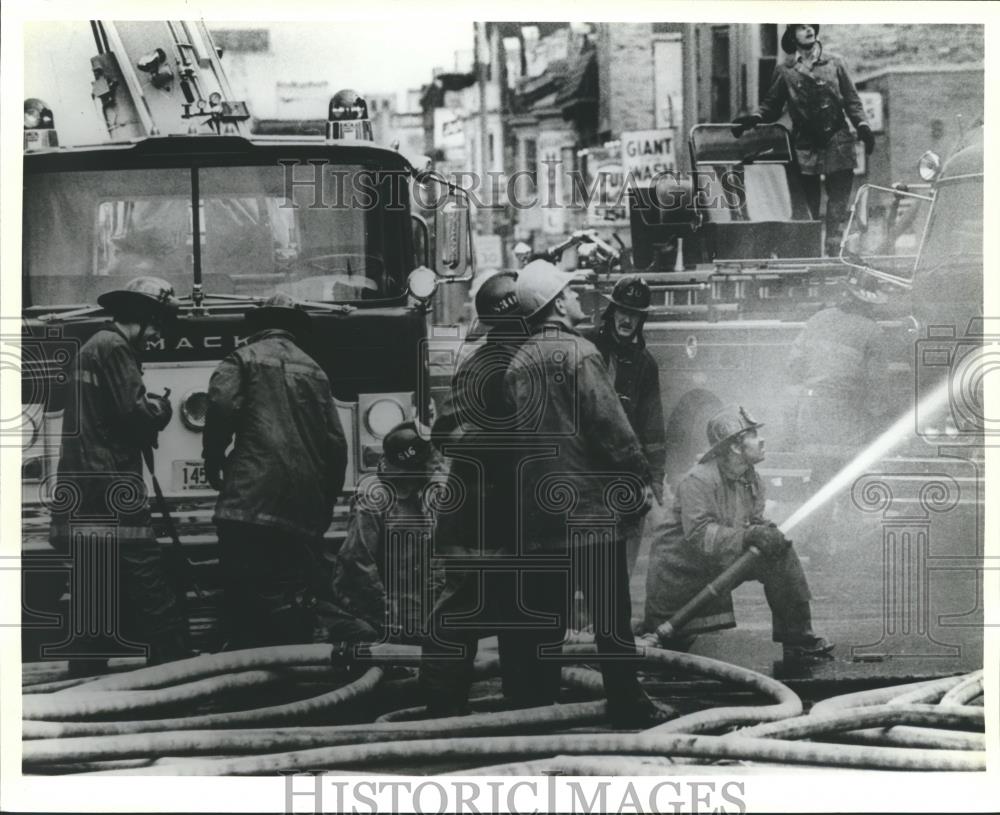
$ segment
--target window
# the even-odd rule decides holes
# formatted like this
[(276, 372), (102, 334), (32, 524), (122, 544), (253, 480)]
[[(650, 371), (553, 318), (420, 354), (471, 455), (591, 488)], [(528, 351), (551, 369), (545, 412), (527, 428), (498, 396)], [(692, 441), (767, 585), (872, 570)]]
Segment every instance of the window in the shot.
[(525, 168), (532, 183), (537, 185), (537, 171), (538, 167), (537, 150), (537, 141), (533, 139), (527, 139), (524, 141), (525, 155)]
[(731, 90), (730, 71), (730, 54), (729, 31), (728, 26), (712, 26), (711, 55), (711, 122), (723, 122), (730, 119), (730, 94)]
[[(384, 207), (364, 205), (360, 196), (388, 196), (391, 183), (360, 166), (326, 165), (321, 168), (323, 206), (315, 206), (317, 186), (300, 181), (308, 174), (297, 167), (290, 200), (285, 197), (285, 167), (269, 165), (201, 169), (198, 244), (205, 293), (260, 297), (283, 291), (299, 299), (345, 301), (394, 297), (402, 293), (401, 269), (390, 275), (385, 256), (387, 222)], [(195, 256), (192, 224), (191, 173), (190, 169), (145, 169), (124, 171), (43, 173), (28, 177), (25, 184), (24, 245), (25, 294), (30, 305), (92, 304), (98, 295), (140, 274), (167, 278), (179, 296), (191, 292)]]

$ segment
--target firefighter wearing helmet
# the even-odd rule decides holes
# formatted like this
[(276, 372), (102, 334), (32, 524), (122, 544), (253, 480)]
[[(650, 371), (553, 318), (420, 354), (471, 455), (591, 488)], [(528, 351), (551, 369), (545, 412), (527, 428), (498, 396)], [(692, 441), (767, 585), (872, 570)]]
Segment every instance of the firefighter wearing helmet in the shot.
[[(80, 526), (99, 518), (116, 533), (116, 580), (110, 584), (117, 592), (118, 618), (107, 638), (74, 643), (75, 652), (95, 653), (94, 658), (70, 659), (71, 672), (79, 675), (102, 671), (109, 656), (135, 655), (137, 643), (146, 653), (150, 665), (189, 656), (187, 624), (179, 595), (169, 579), (151, 523), (142, 471), (143, 449), (156, 446), (157, 434), (168, 425), (173, 412), (168, 397), (147, 393), (138, 356), (174, 317), (178, 306), (170, 283), (156, 277), (136, 277), (123, 288), (103, 293), (97, 301), (112, 317), (80, 348), (67, 394), (63, 427), (76, 429), (62, 436), (50, 534), (54, 548), (67, 554)], [(89, 546), (106, 545), (106, 535), (91, 535)], [(74, 495), (69, 508), (58, 496)], [(97, 599), (75, 597), (77, 606)]]
[[(504, 379), (504, 395), (517, 419), (514, 436), (523, 449), (515, 527), (518, 553), (566, 557), (574, 564), (574, 575), (532, 567), (528, 556), (520, 564), (524, 606), (536, 612), (532, 624), (523, 631), (524, 674), (530, 677), (534, 704), (552, 704), (560, 687), (560, 662), (545, 658), (543, 646), (559, 640), (563, 633), (552, 629), (570, 624), (575, 588), (582, 590), (594, 626), (595, 644), (605, 658), (601, 666), (609, 718), (616, 728), (650, 727), (666, 716), (644, 693), (637, 679), (631, 619), (631, 605), (626, 554), (613, 533), (576, 535), (574, 519), (612, 517), (616, 509), (638, 513), (649, 500), (650, 470), (598, 350), (577, 329), (586, 320), (576, 291), (569, 285), (577, 278), (542, 259), (528, 263), (518, 274), (517, 296), (529, 333), (511, 361)], [(556, 621), (550, 625), (540, 621), (539, 614)], [(559, 501), (564, 494), (573, 496), (569, 504)]]
[[(510, 558), (514, 553), (516, 507), (514, 485), (524, 450), (516, 448), (512, 431), (518, 417), (504, 397), (504, 379), (508, 366), (526, 336), (525, 321), (520, 317), (516, 272), (500, 272), (483, 281), (475, 296), (477, 321), (466, 341), (472, 352), (460, 364), (452, 383), (451, 393), (434, 426), (434, 440), (449, 460), (449, 493), (464, 496), (456, 510), (438, 513), (435, 552), (467, 558), (500, 556)], [(524, 657), (517, 649), (526, 641), (511, 624), (518, 619), (516, 570), (483, 570), (448, 571), (442, 595), (430, 614), (430, 636), (424, 646), (419, 679), (429, 713), (437, 717), (466, 713), (479, 638), (498, 635), (503, 692), (512, 706), (530, 705), (533, 701), (532, 672), (524, 670)]]
[(329, 574), (323, 575), (323, 535), (331, 523), (333, 508), (343, 486), (347, 460), (346, 442), (326, 373), (303, 348), (311, 323), (308, 313), (288, 294), (277, 294), (244, 315), (250, 337), (218, 364), (210, 379), (203, 442), (203, 454), (208, 480), (219, 492), (214, 515), (220, 546), (220, 567), (224, 582), (224, 621), (230, 649), (310, 642), (316, 629), (316, 602), (330, 598)]
[[(855, 142), (858, 138), (864, 143), (866, 154), (871, 155), (875, 146), (875, 137), (865, 115), (864, 108), (842, 58), (824, 51), (818, 37), (820, 26), (816, 24), (787, 24), (781, 40), (781, 47), (787, 56), (776, 64), (769, 87), (756, 113), (737, 116), (733, 123), (732, 134), (737, 137), (760, 124), (778, 121), (786, 109), (791, 121), (796, 160), (808, 205), (814, 219), (819, 220), (822, 186), (826, 188), (826, 250), (829, 255), (836, 255), (846, 219), (855, 166)], [(848, 120), (855, 127), (857, 137), (848, 128)]]
[[(678, 486), (672, 510), (654, 534), (646, 586), (645, 630), (654, 632), (752, 545), (762, 553), (745, 579), (761, 581), (772, 616), (772, 639), (782, 644), (785, 664), (803, 663), (827, 658), (833, 646), (812, 630), (809, 586), (797, 553), (781, 531), (764, 517), (765, 503), (764, 483), (754, 467), (764, 460), (764, 442), (757, 432), (764, 426), (754, 420), (743, 407), (730, 406), (710, 418), (706, 430), (709, 448)], [(736, 627), (731, 594), (712, 598), (671, 640), (659, 644), (674, 650), (687, 650), (698, 633)]]
[[(587, 334), (603, 357), (626, 415), (641, 444), (651, 471), (653, 494), (658, 504), (662, 504), (666, 461), (665, 431), (657, 363), (647, 348), (643, 334), (643, 327), (651, 305), (651, 289), (640, 276), (631, 275), (622, 278), (615, 284), (599, 327)], [(633, 571), (638, 557), (643, 528), (643, 515), (623, 515), (618, 537), (625, 542), (628, 556), (629, 572)]]
[(431, 543), (434, 524), (431, 484), (436, 482), (436, 456), (426, 428), (414, 421), (405, 421), (392, 428), (383, 439), (383, 454), (378, 474), (362, 480), (353, 499), (346, 539), (336, 555), (333, 584), (333, 604), (324, 623), (327, 637), (334, 642), (361, 642), (392, 641), (419, 645), (425, 638), (426, 616), (439, 591), (441, 576), (431, 569)]

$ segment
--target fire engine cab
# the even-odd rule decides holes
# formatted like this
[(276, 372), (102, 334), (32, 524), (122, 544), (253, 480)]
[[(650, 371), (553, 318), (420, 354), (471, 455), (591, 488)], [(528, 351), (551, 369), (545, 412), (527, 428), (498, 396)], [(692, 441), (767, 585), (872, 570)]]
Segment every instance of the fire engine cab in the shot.
[(375, 145), (363, 97), (345, 90), (331, 99), (326, 136), (256, 136), (251, 131), (251, 114), (244, 102), (233, 99), (212, 38), (204, 24), (179, 21), (90, 22), (47, 27), (44, 45), (27, 56), (23, 209), (22, 466), (24, 553), (43, 551), (47, 544), (47, 500), (54, 481), (61, 435), (75, 430), (62, 424), (62, 409), (77, 348), (108, 318), (95, 304), (98, 296), (139, 275), (152, 274), (170, 281), (183, 306), (176, 324), (141, 357), (148, 390), (170, 394), (175, 416), (160, 436), (154, 469), (167, 497), (188, 513), (179, 515), (185, 540), (208, 540), (214, 494), (206, 482), (201, 452), (208, 380), (217, 363), (245, 339), (244, 313), (269, 296), (282, 291), (303, 302), (314, 319), (310, 352), (328, 373), (350, 446), (345, 495), (365, 473), (376, 470), (384, 434), (405, 418), (428, 418), (427, 357), (429, 306), (437, 284), (463, 279), (473, 258), (465, 193), (425, 167), (417, 167), (396, 150)]

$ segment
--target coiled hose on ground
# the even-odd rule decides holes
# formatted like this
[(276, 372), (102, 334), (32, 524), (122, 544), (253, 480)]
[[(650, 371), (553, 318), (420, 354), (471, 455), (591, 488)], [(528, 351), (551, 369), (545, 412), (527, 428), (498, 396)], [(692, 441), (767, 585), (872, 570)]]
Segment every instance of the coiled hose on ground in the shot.
[[(662, 726), (637, 734), (579, 733), (523, 735), (526, 731), (578, 729), (600, 723), (607, 711), (603, 702), (586, 702), (535, 709), (486, 713), (446, 719), (319, 727), (248, 727), (311, 720), (353, 708), (380, 687), (386, 669), (395, 664), (412, 665), (419, 661), (419, 649), (405, 646), (370, 646), (353, 653), (353, 675), (332, 668), (330, 646), (286, 646), (220, 654), (115, 675), (24, 698), (29, 719), (24, 724), (24, 751), (24, 766), (28, 771), (61, 772), (90, 770), (158, 774), (255, 774), (287, 769), (325, 769), (396, 760), (436, 762), (515, 758), (526, 767), (525, 759), (556, 756), (580, 770), (595, 768), (594, 754), (617, 753), (622, 766), (641, 769), (670, 762), (672, 758), (773, 762), (779, 764), (889, 769), (980, 770), (985, 761), (978, 736), (950, 729), (983, 729), (983, 708), (961, 704), (982, 693), (981, 677), (957, 677), (838, 697), (816, 706), (806, 717), (799, 696), (775, 679), (717, 660), (645, 647), (638, 650), (642, 667), (707, 677), (767, 696), (774, 704), (722, 707), (681, 716)], [(212, 687), (220, 694), (290, 676), (319, 685), (352, 676), (358, 677), (345, 685), (307, 699), (256, 709), (164, 719), (125, 721), (50, 721), (46, 718), (81, 719), (201, 698)], [(921, 743), (935, 749), (807, 743), (793, 739), (863, 739), (872, 732), (897, 741), (917, 730)], [(599, 672), (567, 666), (563, 684), (590, 693), (603, 691)], [(565, 658), (591, 664), (598, 660), (594, 645), (570, 644), (564, 647)], [(497, 658), (491, 653), (475, 665), (478, 677), (497, 675)], [(141, 757), (164, 757), (151, 767), (106, 763), (136, 761)], [(699, 736), (737, 726), (750, 729), (722, 736)], [(399, 688), (413, 686), (413, 679), (394, 680)], [(898, 724), (923, 727), (885, 728)]]

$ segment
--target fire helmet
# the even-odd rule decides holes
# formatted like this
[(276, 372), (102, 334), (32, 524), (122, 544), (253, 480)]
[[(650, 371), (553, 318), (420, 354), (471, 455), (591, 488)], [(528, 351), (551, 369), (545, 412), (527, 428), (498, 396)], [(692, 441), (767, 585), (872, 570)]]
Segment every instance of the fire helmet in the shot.
[(498, 272), (488, 277), (478, 288), (475, 295), (475, 306), (478, 323), (468, 335), (467, 339), (475, 339), (485, 334), (491, 329), (513, 319), (518, 313), (519, 306), (517, 295), (517, 272)]
[(288, 294), (279, 292), (273, 295), (257, 307), (248, 311), (245, 316), (245, 320), (251, 330), (255, 332), (267, 329), (281, 329), (289, 331), (297, 336), (301, 336), (309, 330), (311, 322), (309, 315), (295, 299)]
[(529, 263), (518, 273), (516, 293), (522, 316), (530, 318), (536, 315), (552, 302), (569, 284), (578, 278), (577, 274), (563, 271), (550, 262), (539, 259)]
[(651, 288), (640, 276), (631, 275), (622, 278), (616, 283), (610, 296), (604, 295), (613, 305), (623, 309), (644, 313), (649, 312), (651, 300)]
[(132, 319), (157, 319), (161, 321), (168, 320), (176, 316), (179, 304), (170, 283), (160, 277), (142, 276), (131, 279), (122, 289), (113, 290), (100, 295), (97, 299), (98, 304), (112, 314), (115, 318)]
[(407, 421), (399, 424), (388, 432), (383, 440), (383, 453), (385, 465), (390, 469), (413, 472), (425, 469), (433, 453), (429, 435), (413, 421)]
[(729, 443), (735, 441), (745, 433), (763, 427), (763, 423), (756, 422), (742, 406), (728, 406), (722, 409), (709, 419), (706, 429), (707, 438), (710, 448), (700, 459), (698, 463), (703, 463), (720, 454)]

